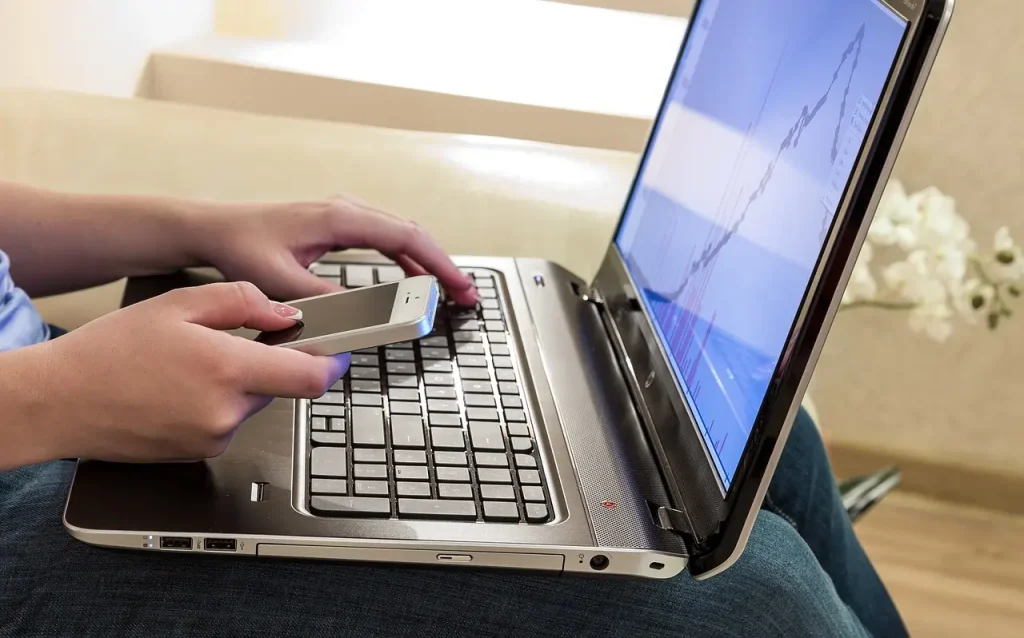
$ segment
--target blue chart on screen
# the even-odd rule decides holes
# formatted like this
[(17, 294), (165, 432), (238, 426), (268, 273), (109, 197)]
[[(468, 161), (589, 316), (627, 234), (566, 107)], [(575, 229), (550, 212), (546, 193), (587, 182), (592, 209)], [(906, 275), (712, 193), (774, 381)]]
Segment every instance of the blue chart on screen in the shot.
[(694, 19), (692, 31), (616, 240), (674, 366), (679, 384), (698, 420), (708, 448), (726, 488), (730, 484), (826, 236), (848, 182), (907, 25), (877, 0), (814, 2), (807, 0), (705, 0)]

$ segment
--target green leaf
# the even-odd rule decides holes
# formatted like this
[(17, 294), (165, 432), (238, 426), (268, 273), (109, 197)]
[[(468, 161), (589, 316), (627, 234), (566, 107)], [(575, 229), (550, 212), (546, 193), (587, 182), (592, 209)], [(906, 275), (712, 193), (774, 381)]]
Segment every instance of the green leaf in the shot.
[(1013, 251), (1008, 250), (999, 251), (996, 255), (997, 262), (1008, 265), (1013, 263), (1015, 259), (1015, 255)]
[(1008, 288), (1008, 292), (1011, 296), (1016, 297), (1020, 297), (1022, 292), (1020, 288), (1016, 284), (1011, 284)]
[(998, 313), (994, 312), (988, 315), (988, 324), (989, 328), (993, 330), (997, 328), (999, 323), (1000, 317)]
[(971, 300), (971, 305), (974, 310), (978, 310), (982, 308), (985, 304), (985, 300), (983, 295), (979, 294), (973, 296)]

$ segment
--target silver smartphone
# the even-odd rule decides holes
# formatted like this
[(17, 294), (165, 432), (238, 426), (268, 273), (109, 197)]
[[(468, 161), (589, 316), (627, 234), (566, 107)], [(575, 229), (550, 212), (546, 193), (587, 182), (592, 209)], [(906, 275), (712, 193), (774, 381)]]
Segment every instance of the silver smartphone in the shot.
[(295, 326), (284, 330), (269, 332), (250, 331), (250, 338), (265, 344), (293, 349), (316, 355), (332, 355), (421, 338), (431, 332), (440, 294), (437, 280), (431, 276), (416, 276), (399, 281), (291, 301), (287, 304), (302, 311), (302, 316)]

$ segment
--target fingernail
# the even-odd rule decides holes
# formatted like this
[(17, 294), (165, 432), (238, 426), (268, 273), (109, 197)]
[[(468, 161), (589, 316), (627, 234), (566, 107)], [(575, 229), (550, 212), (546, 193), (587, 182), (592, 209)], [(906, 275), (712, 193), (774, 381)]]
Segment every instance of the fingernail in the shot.
[(302, 319), (302, 311), (291, 306), (275, 302), (272, 302), (273, 309), (275, 313), (282, 317), (291, 319), (298, 321)]

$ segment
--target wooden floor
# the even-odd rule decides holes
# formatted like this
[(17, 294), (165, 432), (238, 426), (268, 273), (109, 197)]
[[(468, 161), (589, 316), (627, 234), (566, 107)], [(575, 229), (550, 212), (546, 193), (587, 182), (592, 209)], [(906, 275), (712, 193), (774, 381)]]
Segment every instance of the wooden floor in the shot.
[(857, 533), (898, 605), (913, 637), (973, 636), (989, 638), (1024, 635), (1024, 517), (954, 506), (903, 493), (894, 493), (857, 523)]

